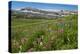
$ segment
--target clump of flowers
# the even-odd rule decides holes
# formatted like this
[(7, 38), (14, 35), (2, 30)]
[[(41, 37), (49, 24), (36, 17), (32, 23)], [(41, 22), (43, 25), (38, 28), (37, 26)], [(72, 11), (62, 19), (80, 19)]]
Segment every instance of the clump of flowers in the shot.
[(64, 31), (64, 29), (59, 29), (56, 31), (55, 32), (59, 33), (63, 33)]
[(58, 29), (58, 32), (63, 33), (64, 31), (64, 29), (60, 29), (59, 31)]

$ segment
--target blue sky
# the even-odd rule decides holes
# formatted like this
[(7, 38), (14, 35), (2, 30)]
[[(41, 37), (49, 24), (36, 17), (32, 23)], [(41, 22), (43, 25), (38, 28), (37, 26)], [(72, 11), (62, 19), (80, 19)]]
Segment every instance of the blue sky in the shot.
[(41, 9), (47, 9), (60, 10), (77, 10), (78, 8), (78, 6), (76, 5), (72, 5), (60, 4), (53, 4), (45, 3), (41, 3), (29, 2), (22, 2), (16, 1), (12, 1), (11, 5), (12, 3), (11, 9), (14, 9), (12, 10), (17, 9), (27, 7), (29, 7)]

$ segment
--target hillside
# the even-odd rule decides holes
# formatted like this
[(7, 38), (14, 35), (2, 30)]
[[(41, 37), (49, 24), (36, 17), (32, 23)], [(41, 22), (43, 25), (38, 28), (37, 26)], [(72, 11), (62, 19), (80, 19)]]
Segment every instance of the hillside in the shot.
[(26, 52), (41, 51), (54, 50), (58, 50), (73, 49), (77, 49), (78, 47), (78, 43), (77, 39), (78, 35), (78, 27), (77, 23), (78, 17), (77, 19), (77, 14), (71, 14), (73, 15), (66, 16), (62, 18), (50, 19), (44, 19), (42, 16), (42, 19), (38, 18), (38, 19), (34, 17), (34, 18), (35, 19), (31, 18), (30, 19), (26, 17), (27, 18), (23, 18), (19, 17), (21, 15), (19, 15), (17, 19), (17, 17), (12, 17), (11, 26), (12, 24), (11, 29), (11, 43), (12, 47), (10, 48), (12, 48), (12, 52)]

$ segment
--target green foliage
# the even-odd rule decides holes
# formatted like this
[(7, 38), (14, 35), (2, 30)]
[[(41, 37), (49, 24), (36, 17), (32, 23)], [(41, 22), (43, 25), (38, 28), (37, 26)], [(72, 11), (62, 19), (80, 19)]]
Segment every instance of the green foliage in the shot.
[[(12, 48), (12, 52), (18, 52), (22, 51), (20, 52), (33, 51), (37, 51), (52, 50), (58, 50), (73, 49), (77, 49), (78, 47), (78, 25), (77, 21), (78, 21), (77, 15), (69, 15), (71, 16), (67, 16), (63, 18), (51, 19), (31, 19), (27, 18), (29, 19), (25, 18), (27, 19), (19, 18), (13, 18), (11, 22), (12, 23), (11, 30), (12, 28), (11, 34)], [(15, 43), (14, 41), (15, 39)]]

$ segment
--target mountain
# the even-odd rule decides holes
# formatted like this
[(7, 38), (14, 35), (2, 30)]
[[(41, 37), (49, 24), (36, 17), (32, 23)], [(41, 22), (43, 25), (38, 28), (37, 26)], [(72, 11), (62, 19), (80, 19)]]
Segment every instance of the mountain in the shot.
[(53, 11), (39, 9), (30, 7), (26, 7), (24, 8), (18, 9), (14, 12), (19, 13), (25, 15), (29, 17), (35, 17), (33, 16), (37, 17), (41, 17), (52, 18), (56, 18), (65, 16), (70, 14), (74, 12), (73, 11), (63, 10), (57, 10), (59, 11), (55, 10), (57, 11), (51, 10)]

